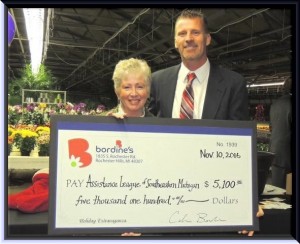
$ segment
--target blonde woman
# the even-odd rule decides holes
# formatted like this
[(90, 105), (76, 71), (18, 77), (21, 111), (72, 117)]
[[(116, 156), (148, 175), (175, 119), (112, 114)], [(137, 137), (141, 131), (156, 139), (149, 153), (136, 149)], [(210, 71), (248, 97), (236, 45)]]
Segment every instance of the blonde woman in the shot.
[(120, 103), (114, 108), (106, 112), (103, 114), (109, 116), (111, 115), (118, 118), (131, 117), (154, 117), (145, 107), (146, 102), (149, 97), (150, 93), (151, 81), (151, 70), (146, 61), (139, 59), (133, 58), (129, 58), (131, 59), (122, 60), (118, 62), (113, 73), (114, 89)]

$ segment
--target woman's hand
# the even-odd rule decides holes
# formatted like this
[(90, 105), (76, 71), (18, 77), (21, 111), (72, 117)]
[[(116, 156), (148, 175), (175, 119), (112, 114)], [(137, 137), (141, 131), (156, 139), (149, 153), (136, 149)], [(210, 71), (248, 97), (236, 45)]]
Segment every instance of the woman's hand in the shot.
[(125, 113), (115, 113), (109, 112), (111, 113), (107, 113), (107, 116), (112, 116), (118, 119), (123, 119), (127, 116), (126, 115)]
[(126, 233), (121, 234), (121, 236), (141, 236), (141, 233), (128, 232), (124, 232)]
[[(264, 216), (264, 214), (263, 210), (259, 204), (258, 206), (258, 211), (256, 215), (256, 217), (259, 217), (257, 218)], [(240, 234), (247, 234), (248, 236), (252, 236), (254, 235), (254, 231), (251, 231), (244, 230), (237, 232)]]

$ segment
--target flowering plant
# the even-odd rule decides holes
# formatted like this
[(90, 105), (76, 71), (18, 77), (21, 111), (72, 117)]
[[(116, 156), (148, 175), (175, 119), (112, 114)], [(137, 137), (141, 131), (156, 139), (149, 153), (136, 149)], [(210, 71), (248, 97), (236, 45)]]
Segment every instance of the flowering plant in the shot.
[(19, 123), (20, 120), (22, 115), (22, 106), (20, 105), (10, 106), (9, 104), (8, 109), (8, 123), (12, 125), (14, 125), (18, 123)]
[(22, 118), (22, 123), (27, 125), (31, 124), (38, 125), (44, 125), (45, 123), (43, 114), (41, 112), (37, 111), (32, 112), (24, 111)]
[(35, 132), (27, 129), (17, 129), (11, 135), (17, 148), (19, 148), (21, 152), (21, 154), (24, 153), (30, 153), (34, 148), (36, 144), (36, 140), (38, 136), (39, 135)]
[(49, 135), (50, 131), (50, 127), (46, 126), (39, 126), (35, 129), (35, 133), (36, 132), (40, 135), (46, 133), (48, 133)]
[(38, 126), (41, 125), (47, 125), (50, 121), (50, 115), (55, 114), (80, 115), (96, 115), (101, 113), (107, 109), (103, 104), (98, 105), (96, 109), (89, 109), (86, 103), (81, 102), (77, 104), (73, 104), (69, 102), (65, 103), (59, 103), (51, 105), (44, 103), (28, 103), (25, 108), (21, 105), (8, 106), (8, 123), (12, 125), (16, 125), (20, 124), (27, 125), (33, 124)]
[(37, 138), (37, 142), (39, 149), (39, 156), (49, 156), (50, 137), (50, 128), (46, 126), (40, 126), (36, 128), (36, 132), (38, 133), (39, 137)]
[(8, 150), (11, 145), (23, 151), (27, 150), (31, 151), (37, 144), (41, 153), (43, 151), (49, 154), (50, 136), (50, 116), (54, 114), (81, 115), (98, 115), (107, 109), (103, 104), (98, 105), (96, 109), (92, 109), (85, 103), (81, 102), (77, 104), (68, 103), (47, 104), (45, 103), (30, 103), (25, 106), (20, 105), (8, 106), (8, 135), (12, 137), (8, 137)]

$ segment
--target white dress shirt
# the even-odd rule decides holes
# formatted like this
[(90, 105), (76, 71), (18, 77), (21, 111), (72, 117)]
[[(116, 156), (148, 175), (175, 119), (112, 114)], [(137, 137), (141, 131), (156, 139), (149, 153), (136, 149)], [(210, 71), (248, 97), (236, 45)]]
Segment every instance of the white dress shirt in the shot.
[(184, 64), (182, 63), (179, 71), (178, 76), (173, 105), (172, 118), (180, 118), (180, 108), (182, 99), (182, 95), (187, 83), (187, 75), (190, 73), (195, 73), (196, 77), (193, 82), (192, 85), (194, 92), (194, 108), (193, 119), (201, 119), (202, 115), (207, 86), (210, 68), (210, 64), (208, 58), (204, 65), (197, 69), (198, 70), (192, 71), (188, 70)]

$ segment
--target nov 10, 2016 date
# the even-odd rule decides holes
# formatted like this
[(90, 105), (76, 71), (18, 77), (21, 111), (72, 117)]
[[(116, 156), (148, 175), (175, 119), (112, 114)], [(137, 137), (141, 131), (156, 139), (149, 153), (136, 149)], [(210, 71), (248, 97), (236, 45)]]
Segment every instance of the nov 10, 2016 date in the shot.
[(235, 159), (239, 159), (241, 158), (241, 154), (238, 152), (226, 152), (220, 151), (209, 151), (206, 149), (200, 149), (200, 158), (220, 158), (227, 159), (225, 158)]

